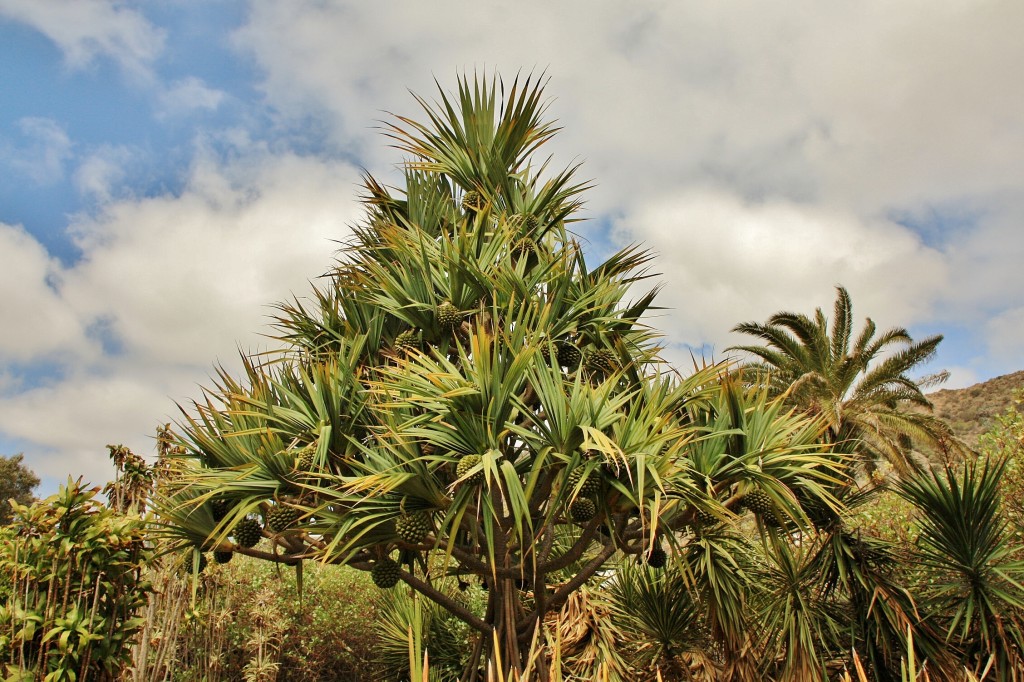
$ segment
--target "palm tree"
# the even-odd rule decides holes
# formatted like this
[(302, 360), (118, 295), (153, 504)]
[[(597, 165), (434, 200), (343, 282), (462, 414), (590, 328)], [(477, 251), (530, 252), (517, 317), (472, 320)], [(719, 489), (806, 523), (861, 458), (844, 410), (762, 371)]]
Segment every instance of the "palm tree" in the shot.
[(948, 425), (930, 414), (931, 404), (921, 390), (946, 379), (945, 372), (920, 381), (910, 378), (909, 372), (932, 357), (943, 336), (937, 335), (915, 342), (905, 328), (892, 328), (879, 334), (871, 318), (854, 338), (852, 303), (846, 289), (839, 286), (831, 325), (820, 307), (813, 318), (795, 312), (778, 312), (763, 324), (751, 322), (739, 324), (732, 330), (760, 338), (766, 345), (739, 345), (729, 349), (748, 353), (756, 358), (744, 368), (792, 404), (815, 414), (822, 414), (828, 422), (831, 441), (849, 443), (861, 455), (864, 466), (870, 470), (881, 460), (888, 460), (901, 474), (918, 468), (909, 450), (914, 442), (924, 444), (944, 454), (962, 449)]

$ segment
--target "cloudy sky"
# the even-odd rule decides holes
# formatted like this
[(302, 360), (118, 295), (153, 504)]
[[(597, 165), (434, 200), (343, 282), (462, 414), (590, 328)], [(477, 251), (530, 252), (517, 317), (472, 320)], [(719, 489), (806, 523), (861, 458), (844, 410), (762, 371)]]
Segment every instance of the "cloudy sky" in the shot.
[(558, 165), (583, 161), (582, 176), (594, 180), (579, 233), (594, 258), (638, 240), (658, 253), (665, 310), (655, 321), (680, 361), (695, 347), (721, 356), (736, 322), (762, 320), (776, 310), (830, 309), (837, 283), (851, 290), (856, 318), (909, 327), (915, 337), (945, 334), (938, 356), (925, 371), (950, 370), (950, 386), (962, 386), (1024, 368), (1024, 91), (1018, 70), (1024, 62), (1024, 4), (1016, 0), (617, 2), (586, 0), (551, 2), (173, 0), (157, 3), (103, 0), (0, 0), (0, 453), (24, 452), (49, 492), (70, 473), (100, 483), (110, 475), (105, 444), (122, 443), (150, 455), (155, 425), (175, 418), (178, 403), (197, 396), (216, 362), (235, 367), (238, 350), (265, 349), (269, 304), (309, 291), (308, 282), (329, 269), (335, 246), (358, 216), (360, 169), (388, 178), (399, 159), (377, 130), (387, 113), (418, 114), (409, 90), (430, 96), (436, 85), (452, 89), (459, 73), (547, 72), (551, 114), (565, 129), (549, 146)]

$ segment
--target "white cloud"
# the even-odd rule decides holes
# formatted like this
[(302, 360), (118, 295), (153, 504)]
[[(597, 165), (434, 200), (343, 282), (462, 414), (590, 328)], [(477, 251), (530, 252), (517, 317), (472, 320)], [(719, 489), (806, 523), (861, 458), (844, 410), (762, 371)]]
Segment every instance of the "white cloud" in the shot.
[(224, 100), (226, 96), (224, 92), (207, 86), (201, 79), (194, 77), (187, 77), (172, 84), (159, 95), (159, 107), (163, 114), (172, 116), (185, 114), (198, 110), (212, 111), (217, 109)]
[(99, 55), (110, 57), (132, 76), (149, 79), (151, 62), (162, 52), (165, 38), (164, 32), (151, 24), (140, 12), (121, 3), (107, 0), (0, 0), (0, 14), (24, 23), (44, 34), (60, 47), (69, 66), (76, 69), (86, 67)]
[(112, 329), (129, 354), (150, 357), (163, 363), (192, 363), (233, 356), (235, 342), (264, 324), (268, 304), (286, 297), (290, 290), (304, 291), (308, 280), (321, 274), (329, 266), (330, 239), (344, 236), (346, 222), (354, 218), (356, 172), (349, 166), (290, 155), (272, 157), (256, 154), (225, 167), (208, 158), (197, 162), (186, 190), (179, 196), (164, 196), (112, 203), (99, 218), (81, 221), (73, 227), (86, 257), (68, 276), (67, 296), (77, 308), (94, 317), (110, 317)]
[(909, 325), (929, 318), (948, 277), (942, 254), (924, 245), (912, 231), (891, 222), (863, 220), (846, 212), (779, 200), (752, 204), (724, 191), (704, 190), (651, 200), (628, 210), (616, 223), (613, 235), (620, 244), (641, 240), (659, 256), (653, 267), (665, 285), (657, 303), (672, 310), (651, 322), (668, 333), (669, 341), (697, 346), (710, 343), (719, 355), (728, 345), (746, 341), (728, 331), (739, 322), (761, 321), (780, 309), (811, 313), (818, 306), (830, 312), (835, 296), (835, 285), (845, 286), (851, 294), (858, 325), (869, 315), (881, 327)]
[(60, 181), (64, 176), (65, 164), (72, 155), (72, 143), (65, 131), (57, 122), (48, 118), (26, 117), (18, 120), (17, 126), (23, 136), (25, 143), (18, 146), (5, 146), (3, 153), (6, 161), (14, 171), (27, 177), (39, 185), (47, 185)]
[(126, 177), (128, 165), (133, 161), (136, 155), (131, 149), (123, 146), (101, 146), (81, 161), (75, 171), (73, 178), (76, 189), (82, 194), (102, 202), (108, 201), (115, 187), (119, 187)]
[(0, 291), (8, 292), (0, 298), (0, 317), (4, 322), (4, 330), (0, 337), (0, 362), (24, 362), (34, 359), (43, 359), (71, 353), (80, 355), (88, 353), (88, 344), (77, 314), (59, 292), (62, 273), (59, 263), (48, 255), (45, 249), (21, 227), (0, 223)]
[(499, 67), (507, 79), (518, 69), (547, 69), (553, 79), (554, 112), (567, 127), (555, 146), (568, 159), (578, 155), (589, 161), (583, 172), (601, 183), (591, 205), (601, 211), (632, 196), (656, 195), (683, 182), (726, 181), (748, 196), (772, 195), (837, 200), (867, 215), (887, 206), (941, 199), (1019, 185), (1024, 161), (1016, 151), (1024, 146), (1024, 92), (1017, 86), (1017, 66), (1024, 61), (1024, 45), (1015, 32), (1024, 21), (1024, 4), (1009, 2), (919, 4), (876, 1), (845, 5), (798, 2), (781, 8), (754, 1), (723, 3), (671, 3), (652, 8), (578, 2), (467, 6), (459, 2), (390, 2), (388, 12), (372, 6), (257, 1), (235, 43), (251, 52), (266, 71), (264, 88), (272, 105), (299, 118), (317, 112), (332, 126), (340, 145), (367, 140), (367, 122), (380, 117), (380, 109), (415, 114), (405, 88), (433, 97), (432, 75), (448, 87), (454, 71)]
[(2, 357), (37, 362), (59, 351), (64, 373), (39, 387), (0, 395), (0, 433), (32, 443), (32, 466), (40, 473), (59, 476), (65, 472), (83, 472), (94, 478), (109, 473), (104, 445), (121, 441), (145, 455), (151, 454), (154, 425), (175, 415), (174, 402), (198, 397), (198, 385), (207, 385), (215, 361), (237, 369), (237, 349), (253, 350), (268, 347), (270, 304), (309, 292), (309, 282), (329, 269), (336, 239), (344, 239), (357, 216), (358, 170), (346, 164), (290, 154), (275, 155), (256, 147), (237, 150), (228, 163), (203, 153), (190, 172), (187, 185), (179, 195), (113, 200), (94, 218), (77, 217), (73, 227), (84, 256), (70, 268), (61, 269), (35, 240), (18, 228), (0, 225), (0, 287), (20, 294), (4, 301), (3, 319), (12, 321), (0, 343)]

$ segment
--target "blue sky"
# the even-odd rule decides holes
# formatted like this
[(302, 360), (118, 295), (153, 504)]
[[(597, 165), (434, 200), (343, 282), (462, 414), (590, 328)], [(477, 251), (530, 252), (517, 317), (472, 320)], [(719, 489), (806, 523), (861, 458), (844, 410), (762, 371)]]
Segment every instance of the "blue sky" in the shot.
[(175, 419), (177, 403), (198, 397), (216, 362), (236, 368), (238, 351), (266, 348), (268, 304), (309, 291), (308, 283), (329, 268), (335, 244), (359, 218), (358, 181), (363, 168), (388, 179), (398, 158), (375, 128), (391, 113), (417, 115), (409, 89), (429, 96), (464, 71), (547, 72), (551, 115), (565, 127), (551, 145), (556, 164), (583, 161), (582, 175), (595, 181), (579, 231), (594, 256), (638, 240), (657, 252), (667, 310), (652, 322), (665, 332), (670, 356), (685, 365), (690, 347), (721, 351), (739, 340), (728, 332), (739, 321), (762, 320), (776, 310), (830, 308), (837, 283), (851, 290), (857, 317), (947, 337), (927, 371), (949, 370), (955, 387), (1021, 369), (1024, 340), (1024, 93), (1016, 71), (1024, 59), (1024, 4), (1018, 2), (768, 3), (753, 0), (707, 3), (381, 2), (234, 0), (152, 3), (99, 0), (0, 0), (0, 313), (0, 453), (22, 452), (50, 489), (69, 474), (100, 482), (110, 474), (104, 445), (120, 442), (149, 455), (156, 424)]

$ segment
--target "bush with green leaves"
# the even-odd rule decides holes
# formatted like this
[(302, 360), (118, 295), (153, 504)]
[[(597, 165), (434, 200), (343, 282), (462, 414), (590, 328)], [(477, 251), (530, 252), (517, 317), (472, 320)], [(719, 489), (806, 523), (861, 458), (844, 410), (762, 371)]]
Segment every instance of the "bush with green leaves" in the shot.
[(0, 657), (9, 680), (44, 679), (55, 682), (88, 678), (110, 679), (128, 662), (133, 638), (143, 624), (138, 612), (145, 606), (149, 588), (143, 568), (151, 555), (144, 542), (144, 521), (137, 515), (121, 515), (96, 499), (99, 489), (85, 489), (80, 479), (61, 486), (58, 493), (29, 506), (15, 505), (15, 522), (0, 532), (0, 572), (10, 580), (9, 594), (0, 608)]

